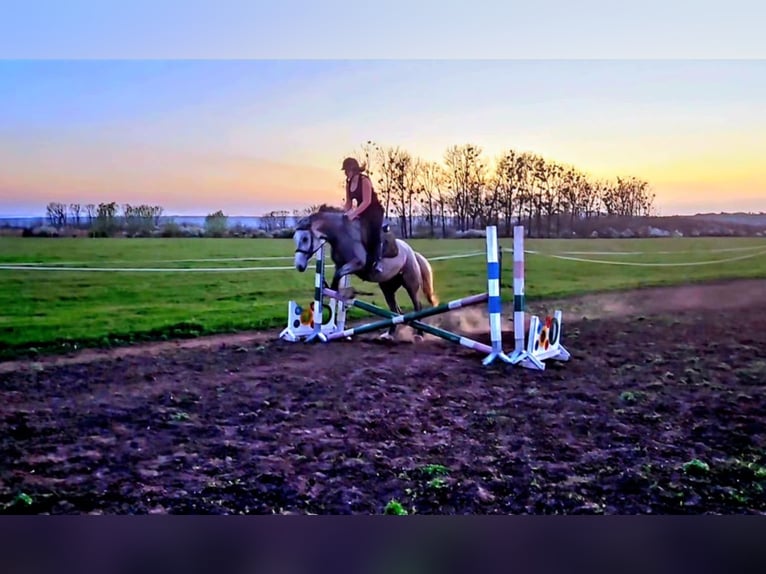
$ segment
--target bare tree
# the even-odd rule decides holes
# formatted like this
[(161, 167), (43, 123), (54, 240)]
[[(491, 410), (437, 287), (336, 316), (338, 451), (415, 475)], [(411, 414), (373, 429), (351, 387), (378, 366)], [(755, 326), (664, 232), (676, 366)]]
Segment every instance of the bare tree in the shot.
[(598, 215), (600, 198), (598, 191), (598, 184), (584, 175), (577, 181), (577, 202), (581, 207), (583, 215), (587, 220)]
[(399, 221), (399, 226), (402, 237), (407, 238), (411, 233), (411, 210), (413, 190), (415, 183), (413, 176), (414, 170), (414, 160), (408, 152), (396, 148), (388, 157), (389, 161), (387, 167), (390, 171), (392, 185), (390, 191), (391, 205)]
[(70, 213), (72, 217), (72, 220), (75, 226), (79, 227), (81, 222), (81, 218), (82, 206), (78, 203), (71, 203), (69, 207)]
[(552, 233), (552, 225), (554, 217), (557, 213), (560, 202), (559, 194), (562, 183), (564, 172), (564, 168), (560, 165), (547, 160), (544, 164), (542, 175), (542, 181), (543, 185), (541, 199), (541, 206), (546, 219), (546, 236), (550, 237)]
[(409, 231), (408, 236), (412, 237), (413, 231), (413, 216), (420, 200), (420, 190), (419, 185), (420, 173), (423, 167), (423, 163), (421, 159), (416, 157), (412, 157), (405, 173), (404, 182), (406, 190), (406, 218), (408, 223)]
[(161, 218), (164, 212), (164, 207), (157, 205), (151, 207), (151, 216), (153, 220), (155, 227), (159, 227)]
[(581, 193), (581, 189), (586, 177), (574, 167), (569, 167), (565, 172), (562, 179), (562, 186), (559, 195), (559, 207), (557, 217), (557, 234), (560, 235), (561, 231), (561, 226), (560, 219), (564, 212), (569, 213), (569, 227), (570, 231), (574, 229), (575, 223), (575, 219), (581, 215), (583, 210), (583, 198)]
[(88, 225), (89, 227), (93, 225), (93, 222), (97, 214), (97, 209), (94, 204), (90, 203), (85, 205), (85, 209), (88, 217)]
[(604, 209), (606, 215), (611, 216), (617, 214), (618, 204), (617, 191), (616, 186), (613, 182), (603, 179), (598, 182), (598, 189), (600, 202)]
[(628, 216), (641, 216), (646, 215), (650, 212), (654, 197), (648, 193), (648, 182), (642, 180), (635, 177), (623, 178), (618, 177), (616, 186), (617, 190), (618, 214)]
[(66, 225), (67, 219), (67, 208), (66, 204), (57, 202), (50, 202), (46, 207), (46, 216), (51, 226), (58, 227), (62, 227)]
[(528, 226), (531, 234), (533, 217), (535, 224), (535, 236), (541, 237), (543, 204), (544, 200), (544, 184), (546, 180), (548, 167), (544, 158), (536, 154), (530, 154), (527, 167), (530, 175), (529, 181), (530, 187), (529, 191), (530, 207)]
[(517, 217), (517, 225), (521, 225), (526, 217), (527, 223), (528, 234), (531, 229), (531, 223), (534, 210), (535, 193), (537, 182), (535, 168), (535, 163), (538, 157), (529, 152), (523, 152), (517, 156), (517, 191), (515, 200)]
[(439, 164), (435, 162), (423, 162), (418, 174), (418, 187), (422, 206), (422, 210), (425, 215), (429, 228), (430, 236), (434, 238), (435, 232), (435, 216), (437, 212), (440, 214), (442, 229), (442, 236), (446, 235), (444, 211), (445, 203), (443, 193), (442, 195), (444, 173)]
[(370, 140), (361, 145), (361, 153), (359, 155), (360, 159), (366, 167), (366, 171), (372, 180), (376, 171), (376, 161), (379, 151), (379, 146), (374, 142)]
[(94, 228), (94, 232), (99, 235), (108, 236), (115, 232), (118, 226), (117, 219), (117, 213), (118, 207), (116, 202), (103, 203), (103, 202), (98, 205)]
[(497, 195), (498, 209), (503, 215), (505, 231), (510, 236), (513, 224), (513, 215), (518, 201), (520, 210), (523, 199), (519, 194), (524, 186), (524, 178), (526, 165), (524, 156), (509, 148), (499, 159), (496, 163), (494, 181)]
[(137, 205), (124, 204), (123, 209), (123, 217), (125, 229), (130, 235), (137, 236), (150, 236), (154, 230), (159, 224), (159, 217), (163, 210), (162, 206), (153, 206), (145, 204)]
[(466, 226), (466, 220), (467, 206), (465, 178), (463, 173), (460, 147), (455, 145), (448, 148), (445, 153), (444, 157), (445, 171), (445, 182), (449, 190), (449, 199), (450, 207), (454, 216), (456, 225), (459, 230), (464, 230)]
[(399, 218), (403, 233), (406, 233), (406, 210), (408, 202), (407, 192), (408, 174), (412, 161), (411, 154), (397, 146), (395, 147), (378, 147), (376, 155), (378, 176), (375, 188), (384, 207), (385, 217), (391, 217), (392, 212)]
[(452, 146), (446, 150), (444, 157), (446, 181), (450, 192), (450, 205), (455, 216), (458, 228), (463, 231), (476, 222), (484, 214), (483, 195), (486, 179), (486, 167), (481, 158), (483, 148), (470, 144)]

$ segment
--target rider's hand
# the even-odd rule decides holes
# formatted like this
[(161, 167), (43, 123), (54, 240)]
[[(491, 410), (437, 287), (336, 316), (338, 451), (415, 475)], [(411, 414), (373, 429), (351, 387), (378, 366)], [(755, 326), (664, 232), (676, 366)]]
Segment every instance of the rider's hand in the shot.
[(356, 210), (348, 210), (345, 215), (351, 220), (352, 220), (356, 219), (358, 215), (357, 214), (355, 211)]

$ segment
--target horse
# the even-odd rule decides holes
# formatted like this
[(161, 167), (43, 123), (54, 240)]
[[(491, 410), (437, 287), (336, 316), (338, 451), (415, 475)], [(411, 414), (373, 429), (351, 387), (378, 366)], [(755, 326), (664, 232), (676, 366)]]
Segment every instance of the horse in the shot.
[[(415, 310), (419, 311), (423, 308), (419, 297), (421, 290), (430, 304), (435, 306), (439, 303), (434, 289), (432, 268), (428, 260), (404, 241), (387, 232), (381, 264), (382, 272), (377, 272), (367, 267), (367, 252), (363, 242), (366, 236), (358, 219), (351, 221), (342, 210), (324, 206), (296, 223), (293, 239), (295, 244), (294, 265), (299, 272), (305, 272), (311, 259), (325, 241), (331, 247), (331, 259), (335, 265), (335, 271), (329, 288), (337, 292), (342, 277), (353, 274), (365, 282), (378, 283), (389, 308), (394, 313), (403, 314), (396, 300), (396, 291), (403, 286), (411, 300)], [(383, 338), (393, 338), (397, 327), (393, 324)], [(341, 293), (341, 298), (347, 302), (346, 293)], [(422, 339), (423, 333), (417, 329), (417, 333)]]

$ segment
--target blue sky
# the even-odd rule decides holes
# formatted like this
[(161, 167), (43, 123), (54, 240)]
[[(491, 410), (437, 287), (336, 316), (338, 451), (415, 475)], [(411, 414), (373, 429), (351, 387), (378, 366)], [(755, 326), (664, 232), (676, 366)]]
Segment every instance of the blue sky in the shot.
[(762, 29), (766, 9), (763, 4), (745, 0), (695, 0), (620, 2), (601, 0), (539, 0), (533, 3), (508, 0), (459, 1), (455, 0), (389, 0), (385, 2), (326, 0), (321, 2), (248, 0), (165, 0), (161, 2), (142, 0), (5, 0), (0, 25), (0, 55), (11, 58), (201, 58), (451, 58), (710, 58), (765, 57), (766, 47)]

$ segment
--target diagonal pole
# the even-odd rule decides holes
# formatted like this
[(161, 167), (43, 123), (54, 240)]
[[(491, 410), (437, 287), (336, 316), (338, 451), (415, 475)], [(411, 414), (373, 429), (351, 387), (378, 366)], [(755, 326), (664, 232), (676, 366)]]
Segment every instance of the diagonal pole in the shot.
[[(408, 324), (427, 333), (485, 353), (491, 352), (491, 347), (482, 343), (430, 325), (417, 320), (423, 318), (444, 313), (448, 311), (482, 303), (487, 300), (487, 293), (476, 295), (452, 301), (430, 308), (399, 315), (390, 311), (362, 301), (354, 300), (346, 303), (349, 305), (379, 316), (387, 318), (382, 320), (326, 335), (323, 337), (329, 341), (384, 329), (397, 324)], [(325, 289), (324, 294), (329, 297), (340, 300), (341, 298), (339, 294), (329, 289)]]

